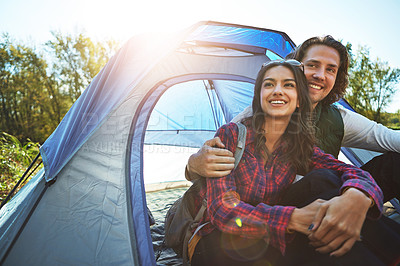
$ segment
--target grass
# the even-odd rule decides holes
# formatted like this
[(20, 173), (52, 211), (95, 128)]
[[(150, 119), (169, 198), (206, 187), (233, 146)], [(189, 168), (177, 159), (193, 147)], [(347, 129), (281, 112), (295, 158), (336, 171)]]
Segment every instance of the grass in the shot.
[[(30, 164), (39, 152), (39, 143), (32, 142), (28, 139), (23, 145), (16, 137), (4, 132), (0, 132), (0, 137), (0, 201), (4, 200), (8, 194), (19, 180), (22, 176)], [(22, 187), (22, 183), (19, 187)], [(38, 168), (36, 172), (39, 170)]]

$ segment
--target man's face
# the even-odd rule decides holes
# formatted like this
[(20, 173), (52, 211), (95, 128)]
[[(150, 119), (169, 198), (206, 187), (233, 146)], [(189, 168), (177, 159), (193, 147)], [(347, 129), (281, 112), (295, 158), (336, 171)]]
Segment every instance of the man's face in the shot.
[(333, 87), (335, 83), (336, 78), (340, 63), (340, 56), (337, 50), (331, 47), (324, 45), (314, 45), (309, 48), (304, 57), (302, 61), (304, 64), (304, 72), (308, 82), (309, 86), (309, 90), (310, 96), (313, 106), (313, 108), (329, 94)]

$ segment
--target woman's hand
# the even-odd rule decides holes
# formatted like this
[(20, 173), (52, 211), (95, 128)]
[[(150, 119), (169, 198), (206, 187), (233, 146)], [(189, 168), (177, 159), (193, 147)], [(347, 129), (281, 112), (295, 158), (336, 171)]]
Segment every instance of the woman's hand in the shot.
[(289, 221), (288, 230), (295, 231), (299, 232), (306, 235), (308, 235), (312, 232), (308, 229), (313, 222), (318, 212), (323, 205), (326, 201), (321, 199), (316, 200), (310, 204), (302, 208), (296, 208), (293, 212)]
[(342, 256), (350, 250), (356, 241), (360, 239), (360, 232), (368, 210), (371, 205), (371, 199), (366, 196), (363, 192), (355, 188), (350, 188), (345, 193), (326, 202), (322, 206), (318, 211), (312, 223), (314, 226), (309, 237), (311, 246), (316, 247), (316, 251), (323, 253), (330, 253), (331, 256)]

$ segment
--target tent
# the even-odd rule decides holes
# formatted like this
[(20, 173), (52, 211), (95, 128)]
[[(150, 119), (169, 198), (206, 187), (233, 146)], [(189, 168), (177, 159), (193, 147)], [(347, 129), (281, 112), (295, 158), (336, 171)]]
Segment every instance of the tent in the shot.
[(149, 35), (137, 36), (128, 41), (111, 59), (95, 78), (68, 112), (58, 127), (40, 149), (45, 169), (35, 176), (1, 211), (0, 226), (0, 265), (155, 265), (154, 253), (150, 237), (143, 178), (143, 154), (144, 144), (167, 145), (178, 147), (200, 147), (205, 140), (212, 137), (217, 127), (228, 121), (251, 102), (252, 88), (256, 74), (263, 63), (269, 60), (283, 57), (293, 49), (294, 44), (285, 33), (270, 30), (213, 22), (201, 22), (179, 33), (159, 38)]
[[(263, 62), (284, 57), (296, 46), (285, 33), (271, 30), (216, 22), (201, 22), (183, 31), (159, 38), (149, 35), (143, 35), (132, 38), (117, 52), (95, 78), (68, 112), (57, 128), (40, 149), (44, 167), (15, 197), (0, 210), (0, 265), (155, 265), (155, 258), (151, 241), (146, 207), (144, 165), (144, 157), (165, 153), (161, 160), (148, 160), (149, 169), (160, 169), (163, 174), (175, 164), (174, 160), (163, 164), (165, 158), (171, 156), (162, 149), (174, 147), (179, 148), (196, 149), (213, 136), (218, 127), (230, 120), (251, 102), (256, 75)], [(169, 174), (160, 183), (179, 180), (168, 180)]]

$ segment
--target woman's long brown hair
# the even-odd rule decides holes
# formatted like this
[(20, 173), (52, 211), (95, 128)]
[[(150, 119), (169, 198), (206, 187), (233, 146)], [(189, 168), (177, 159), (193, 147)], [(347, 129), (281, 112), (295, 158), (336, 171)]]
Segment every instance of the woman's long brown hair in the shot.
[(258, 74), (254, 89), (254, 95), (252, 105), (253, 111), (252, 124), (256, 132), (256, 149), (267, 159), (270, 154), (265, 144), (266, 140), (264, 134), (264, 127), (265, 117), (261, 105), (261, 90), (264, 77), (266, 71), (274, 67), (281, 66), (287, 67), (294, 75), (296, 83), (296, 87), (298, 96), (299, 106), (292, 115), (289, 123), (282, 137), (282, 141), (284, 141), (286, 151), (281, 160), (290, 162), (295, 168), (298, 174), (304, 174), (308, 172), (313, 152), (313, 146), (315, 145), (314, 128), (312, 122), (312, 106), (309, 94), (307, 81), (301, 68), (290, 64), (284, 61), (272, 62), (262, 67)]

